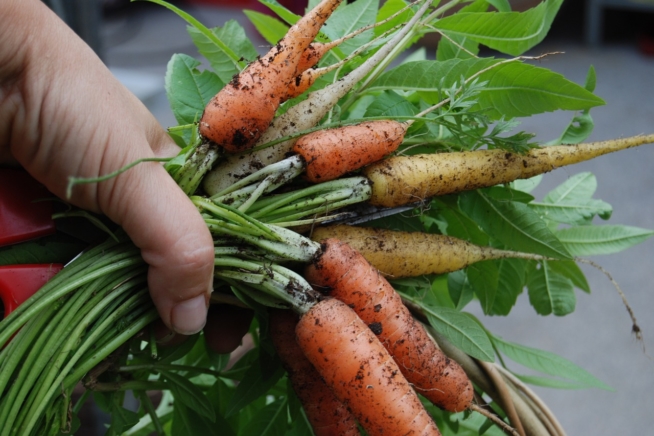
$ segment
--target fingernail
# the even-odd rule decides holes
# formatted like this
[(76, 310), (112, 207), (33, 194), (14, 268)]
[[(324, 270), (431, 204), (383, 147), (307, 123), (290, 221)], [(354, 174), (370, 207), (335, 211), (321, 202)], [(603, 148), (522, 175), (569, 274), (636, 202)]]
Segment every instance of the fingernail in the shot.
[(178, 334), (189, 335), (194, 334), (202, 330), (206, 322), (207, 312), (206, 295), (202, 294), (193, 298), (179, 303), (173, 307), (171, 314), (171, 321), (172, 327)]

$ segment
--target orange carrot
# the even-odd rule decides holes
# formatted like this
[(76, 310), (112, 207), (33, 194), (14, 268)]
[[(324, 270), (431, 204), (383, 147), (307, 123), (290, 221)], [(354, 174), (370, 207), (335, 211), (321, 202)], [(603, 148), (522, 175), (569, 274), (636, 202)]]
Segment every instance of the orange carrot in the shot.
[(355, 418), (340, 400), (338, 400), (303, 353), (295, 338), (295, 328), (298, 322), (298, 317), (290, 310), (273, 309), (269, 312), (270, 318), (270, 334), (275, 348), (287, 373), (295, 392), (303, 406), (307, 418), (313, 429), (316, 436), (340, 435), (345, 436), (356, 436), (360, 434)]
[(302, 55), (296, 69), (296, 74), (300, 74), (305, 71), (315, 66), (326, 53), (341, 42), (341, 40), (337, 40), (329, 43), (312, 42), (305, 50)]
[(322, 0), (318, 5), (291, 27), (283, 39), (265, 55), (249, 65), (217, 94), (207, 105), (200, 121), (199, 130), (201, 135), (214, 142), (228, 151), (235, 152), (246, 150), (252, 147), (270, 124), (281, 101), (286, 95), (288, 86), (295, 77), (298, 64), (304, 52), (316, 36), (324, 23), (342, 0)]
[(439, 349), (423, 328), (412, 316), (388, 281), (357, 252), (346, 244), (334, 239), (327, 239), (322, 242), (322, 255), (304, 271), (306, 279), (314, 286), (325, 291), (328, 295), (338, 299), (350, 306), (378, 337), (396, 361), (408, 381), (413, 384), (416, 390), (442, 409), (453, 412), (457, 412), (467, 409), (471, 404), (474, 392), (471, 383), (462, 368)]
[(294, 146), (293, 151), (301, 155), (307, 163), (306, 178), (314, 183), (328, 181), (381, 159), (396, 150), (403, 140), (407, 125), (391, 120), (365, 122), (360, 124), (313, 132), (300, 138)]
[(353, 310), (341, 301), (334, 299), (327, 299), (313, 306), (300, 320), (296, 328), (297, 341), (309, 360), (334, 392), (349, 408), (369, 435), (441, 435), (436, 426), (424, 408), (412, 387), (402, 375), (396, 363), (372, 332), (356, 314)]

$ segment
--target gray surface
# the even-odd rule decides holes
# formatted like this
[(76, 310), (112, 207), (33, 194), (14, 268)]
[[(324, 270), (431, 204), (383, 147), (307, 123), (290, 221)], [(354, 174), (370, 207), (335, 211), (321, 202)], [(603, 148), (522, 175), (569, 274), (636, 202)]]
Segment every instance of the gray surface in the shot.
[[(596, 390), (568, 391), (536, 389), (560, 420), (569, 435), (648, 435), (654, 426), (652, 390), (654, 386), (654, 361), (648, 359), (630, 332), (631, 324), (619, 298), (606, 278), (595, 270), (584, 268), (593, 291), (591, 296), (579, 292), (576, 312), (564, 318), (540, 317), (530, 308), (525, 293), (520, 297), (518, 305), (508, 318), (491, 317), (483, 320), (490, 330), (509, 340), (558, 353), (582, 366), (614, 388), (614, 392)], [(596, 52), (577, 45), (561, 42), (538, 47), (538, 53), (559, 49), (567, 53), (543, 59), (541, 65), (562, 73), (571, 80), (583, 84), (589, 64), (596, 67), (598, 79), (596, 93), (607, 101), (607, 106), (591, 111), (597, 126), (591, 139), (596, 140), (654, 132), (654, 58), (644, 58), (629, 46), (606, 46)], [(174, 121), (163, 93), (155, 91), (158, 85), (162, 91), (166, 63), (173, 52), (195, 53), (183, 23), (169, 11), (154, 9), (145, 16), (115, 21), (105, 26), (106, 58), (110, 66), (117, 69), (119, 77), (129, 76), (132, 88), (137, 92), (147, 89), (142, 98), (164, 126), (174, 125)], [(654, 171), (654, 146), (647, 146), (596, 159), (592, 162), (558, 170), (546, 176), (536, 193), (537, 198), (572, 175), (582, 171), (592, 171), (598, 176), (599, 186), (595, 196), (614, 205), (614, 213), (609, 223), (654, 228)], [(651, 285), (654, 280), (654, 238), (624, 253), (594, 259), (610, 271), (626, 292), (642, 328), (646, 343), (654, 355), (654, 293)], [(523, 130), (535, 132), (540, 140), (546, 141), (558, 136), (571, 117), (570, 113), (554, 113), (528, 119), (522, 125)], [(236, 10), (222, 11), (203, 8), (190, 11), (208, 25), (220, 25), (227, 18), (240, 15)], [(470, 310), (479, 315), (476, 304), (472, 302)]]

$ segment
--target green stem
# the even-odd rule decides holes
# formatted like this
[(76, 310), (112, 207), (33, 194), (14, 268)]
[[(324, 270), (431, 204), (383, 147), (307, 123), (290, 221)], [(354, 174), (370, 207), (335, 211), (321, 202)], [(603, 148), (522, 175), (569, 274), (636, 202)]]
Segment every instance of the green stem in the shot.
[(135, 390), (134, 394), (139, 401), (150, 417), (153, 424), (155, 428), (155, 432), (160, 436), (165, 436), (165, 432), (152, 402), (146, 392), (141, 390)]

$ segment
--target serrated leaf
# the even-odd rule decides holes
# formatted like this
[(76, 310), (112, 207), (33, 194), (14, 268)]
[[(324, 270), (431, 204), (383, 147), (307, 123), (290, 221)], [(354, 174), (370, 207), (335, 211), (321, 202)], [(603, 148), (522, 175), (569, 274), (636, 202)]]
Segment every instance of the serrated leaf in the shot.
[(513, 373), (520, 380), (526, 383), (531, 385), (551, 388), (558, 389), (584, 389), (588, 386), (579, 383), (545, 377), (533, 376), (522, 375)]
[[(451, 35), (447, 32), (442, 32), (442, 36), (438, 44), (436, 55), (437, 61), (444, 61), (450, 59), (465, 59), (475, 57), (479, 52), (479, 44), (466, 36), (455, 35)], [(489, 3), (484, 0), (477, 0), (462, 8), (458, 13), (475, 12), (485, 12), (488, 8)]]
[(520, 55), (542, 41), (547, 34), (563, 0), (546, 0), (537, 6), (524, 12), (458, 13), (437, 21), (432, 25), (438, 29), (459, 36), (467, 37), (498, 51), (515, 56)]
[(587, 387), (596, 387), (602, 389), (611, 390), (611, 388), (591, 374), (582, 368), (570, 361), (553, 353), (518, 344), (504, 340), (497, 336), (493, 335), (492, 338), (494, 344), (500, 352), (512, 360), (528, 368), (550, 375), (570, 380), (582, 384)]
[(500, 315), (504, 316), (508, 315), (510, 311), (517, 301), (517, 297), (521, 294), (525, 285), (525, 275), (526, 261), (521, 259), (503, 259), (499, 261), (499, 273), (497, 290), (492, 307), (488, 312), (489, 315)]
[(225, 416), (229, 417), (237, 413), (243, 408), (253, 401), (266, 393), (284, 374), (284, 370), (277, 360), (276, 368), (269, 368), (270, 371), (274, 371), (272, 375), (264, 376), (261, 366), (255, 363), (248, 368), (237, 388), (226, 411)]
[(250, 10), (244, 10), (243, 12), (261, 35), (262, 35), (267, 42), (271, 44), (276, 44), (287, 32), (290, 27), (283, 23), (279, 20), (266, 14)]
[(603, 226), (580, 226), (557, 230), (556, 235), (569, 252), (574, 256), (588, 256), (617, 253), (642, 242), (654, 235), (654, 231), (647, 229), (621, 225), (605, 225)]
[(229, 425), (219, 416), (214, 420), (210, 420), (198, 413), (191, 407), (176, 401), (174, 405), (171, 429), (171, 436), (178, 436), (199, 435), (216, 436), (235, 436), (235, 434)]
[(513, 189), (518, 190), (524, 192), (530, 193), (539, 185), (543, 178), (542, 174), (535, 176), (528, 179), (518, 179), (510, 183)]
[(441, 228), (441, 232), (447, 235), (456, 237), (470, 242), (477, 245), (484, 246), (488, 245), (489, 241), (488, 235), (481, 230), (478, 224), (460, 211), (456, 202), (456, 197), (451, 197), (448, 199), (441, 197), (432, 201), (435, 207), (426, 213), (430, 213), (434, 209), (446, 221), (447, 225), (445, 228)]
[(174, 54), (169, 62), (165, 77), (165, 87), (170, 106), (177, 121), (181, 124), (189, 124), (199, 121), (206, 105), (215, 94), (225, 85), (216, 74), (209, 71), (200, 72), (197, 68), (201, 63), (192, 57), (182, 54)]
[(0, 248), (0, 266), (22, 264), (35, 264), (58, 263), (65, 264), (81, 252), (88, 245), (76, 239), (62, 234), (57, 234), (34, 240), (12, 245)]
[(259, 2), (267, 7), (276, 14), (287, 23), (291, 25), (295, 24), (301, 17), (289, 10), (284, 6), (275, 0), (259, 0)]
[[(580, 114), (574, 116), (571, 122), (566, 128), (562, 134), (558, 139), (549, 142), (548, 144), (577, 144), (587, 139), (594, 129), (594, 122), (589, 112), (588, 108)], [(595, 68), (591, 65), (587, 74), (584, 88), (590, 92), (594, 91), (596, 84)]]
[(611, 205), (601, 200), (591, 199), (572, 202), (573, 201), (565, 201), (555, 204), (535, 202), (530, 203), (530, 207), (536, 212), (544, 218), (559, 223), (578, 225), (588, 223), (590, 219), (597, 215), (604, 219), (610, 218), (613, 210)]
[(574, 286), (589, 294), (591, 292), (590, 287), (583, 272), (574, 261), (548, 261), (548, 265), (551, 270), (571, 280)]
[[(388, 0), (384, 2), (377, 15), (376, 21), (379, 22), (388, 18), (398, 12), (406, 6), (406, 2), (402, 0)], [(395, 26), (408, 21), (415, 15), (413, 10), (409, 9), (404, 12), (390, 21), (382, 25), (376, 26), (374, 29), (375, 36), (378, 36), (389, 30)]]
[(442, 62), (434, 61), (419, 61), (402, 64), (381, 75), (370, 87), (370, 91), (393, 89), (418, 92), (430, 104), (436, 104), (441, 98), (440, 91), (456, 84), (460, 86), (462, 77), (467, 79), (483, 70), (488, 70), (478, 75), (478, 81), (487, 83), (478, 93), (478, 103), (471, 109), (484, 111), (494, 119), (532, 116), (531, 115), (558, 110), (582, 110), (604, 104), (603, 100), (560, 74), (544, 68), (534, 66), (518, 61), (504, 61), (491, 58), (479, 58), (477, 59), (453, 59)]
[(139, 422), (140, 418), (139, 414), (133, 411), (124, 408), (114, 403), (113, 402), (110, 414), (111, 416), (111, 428), (116, 434), (120, 434), (136, 425)]
[(566, 259), (571, 257), (564, 246), (550, 230), (542, 219), (526, 205), (521, 203), (508, 201), (496, 201), (485, 194), (482, 190), (466, 192), (459, 196), (459, 203), (462, 211), (472, 219), (488, 234), (509, 248), (514, 250), (539, 254), (550, 257)]
[(479, 324), (466, 315), (456, 310), (433, 305), (422, 299), (420, 299), (403, 294), (408, 299), (422, 308), (430, 323), (438, 332), (444, 336), (457, 347), (466, 353), (478, 359), (486, 361), (494, 361), (494, 352), (490, 341), (485, 331), (481, 328)]
[(555, 204), (565, 201), (571, 201), (586, 200), (591, 199), (597, 188), (597, 181), (595, 176), (589, 172), (582, 172), (571, 177), (550, 192), (544, 197), (543, 201), (549, 203)]
[(259, 436), (275, 436), (284, 434), (287, 426), (287, 401), (284, 399), (267, 405), (256, 413), (252, 419), (239, 431), (239, 435), (246, 436), (256, 435)]
[[(326, 25), (323, 27), (322, 32), (332, 40), (334, 40), (349, 34), (357, 29), (374, 23), (376, 19), (379, 4), (379, 0), (357, 0), (357, 1), (345, 4), (333, 12)], [(340, 50), (345, 54), (349, 54), (372, 39), (374, 34), (371, 29), (346, 41), (339, 45)]]
[(456, 309), (459, 310), (463, 309), (474, 297), (474, 290), (469, 281), (467, 275), (464, 270), (460, 270), (447, 274), (447, 284), (450, 297)]
[(485, 1), (493, 6), (500, 12), (509, 12), (512, 10), (510, 4), (508, 0), (485, 0)]
[(181, 403), (187, 406), (199, 415), (206, 417), (213, 421), (215, 418), (215, 413), (207, 396), (198, 387), (185, 377), (170, 371), (164, 370), (160, 370), (163, 377), (169, 382), (171, 390), (175, 396), (176, 404)]
[(557, 316), (563, 316), (573, 312), (576, 304), (576, 297), (571, 280), (548, 267), (549, 262), (543, 261), (540, 268), (532, 271), (529, 276), (527, 285), (530, 303), (539, 315), (548, 315), (553, 314)]
[(385, 117), (412, 116), (418, 112), (415, 107), (403, 97), (393, 91), (385, 91), (376, 97), (373, 103), (368, 106), (365, 113), (365, 117)]
[(466, 272), (470, 283), (473, 288), (483, 310), (485, 314), (489, 314), (493, 306), (496, 295), (498, 289), (499, 273), (497, 265), (494, 261), (489, 260), (475, 263), (467, 267)]
[[(198, 50), (207, 60), (214, 71), (224, 83), (228, 83), (234, 75), (240, 72), (243, 66), (239, 63), (234, 61), (234, 52), (238, 56), (240, 60), (244, 59), (249, 61), (253, 60), (257, 57), (258, 53), (243, 29), (239, 23), (234, 20), (230, 20), (222, 27), (217, 27), (209, 30), (214, 38), (209, 38), (205, 33), (193, 27), (188, 27), (187, 30)], [(221, 46), (215, 43), (216, 40), (222, 41)]]

